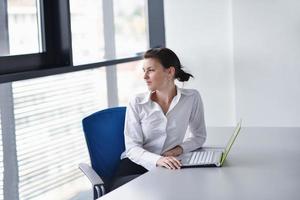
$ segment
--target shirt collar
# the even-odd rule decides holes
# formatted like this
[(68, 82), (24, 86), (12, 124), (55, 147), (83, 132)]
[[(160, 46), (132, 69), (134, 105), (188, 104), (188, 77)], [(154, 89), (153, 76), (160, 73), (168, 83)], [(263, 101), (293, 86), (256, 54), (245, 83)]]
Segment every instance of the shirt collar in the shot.
[[(186, 90), (182, 88), (180, 88), (176, 85), (177, 94), (174, 98), (178, 99), (177, 102), (178, 102), (179, 98), (180, 100), (181, 95), (189, 96), (191, 93)], [(146, 93), (144, 97), (138, 104), (144, 104), (149, 102), (153, 100), (151, 100), (151, 93), (152, 95), (153, 91), (148, 91), (150, 92)]]
[(151, 101), (151, 97), (150, 99), (152, 93), (154, 92), (152, 91), (150, 91), (144, 95), (143, 99), (139, 102), (137, 103), (140, 104), (144, 104)]

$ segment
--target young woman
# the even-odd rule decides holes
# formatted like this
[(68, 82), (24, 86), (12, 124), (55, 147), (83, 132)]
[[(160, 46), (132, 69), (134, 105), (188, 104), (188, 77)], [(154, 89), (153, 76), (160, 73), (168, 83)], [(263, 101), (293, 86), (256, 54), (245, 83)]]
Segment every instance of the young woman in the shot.
[(169, 169), (180, 169), (181, 163), (176, 157), (183, 153), (192, 151), (200, 147), (204, 144), (206, 137), (206, 129), (205, 125), (202, 101), (198, 90), (178, 88), (175, 84), (175, 79), (182, 82), (189, 80), (192, 75), (182, 70), (182, 66), (176, 54), (171, 50), (167, 48), (155, 48), (147, 51), (144, 55), (143, 65), (144, 79), (150, 92), (135, 95), (130, 101), (127, 107), (124, 132), (125, 136), (125, 144), (126, 150), (121, 156), (121, 162), (116, 175), (117, 179), (131, 175), (137, 175), (142, 174), (157, 167), (163, 167)]

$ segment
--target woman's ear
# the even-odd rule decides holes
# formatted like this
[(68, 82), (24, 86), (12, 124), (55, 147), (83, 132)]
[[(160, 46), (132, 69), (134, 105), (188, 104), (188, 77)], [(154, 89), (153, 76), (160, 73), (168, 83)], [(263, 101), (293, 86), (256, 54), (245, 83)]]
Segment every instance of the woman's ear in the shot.
[(172, 66), (170, 67), (169, 68), (169, 74), (171, 78), (175, 78), (175, 68), (176, 67)]

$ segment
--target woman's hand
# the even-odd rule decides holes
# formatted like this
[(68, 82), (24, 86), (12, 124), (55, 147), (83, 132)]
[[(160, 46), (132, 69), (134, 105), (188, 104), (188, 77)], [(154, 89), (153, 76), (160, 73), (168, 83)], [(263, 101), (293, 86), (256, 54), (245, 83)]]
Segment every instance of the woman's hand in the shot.
[(156, 165), (159, 166), (164, 167), (168, 169), (179, 169), (181, 168), (181, 164), (180, 161), (175, 158), (176, 157), (170, 156), (165, 156), (167, 157), (162, 156), (157, 162)]
[(182, 154), (183, 152), (183, 150), (181, 146), (178, 145), (173, 148), (167, 151), (162, 154), (164, 156), (172, 156), (176, 157)]

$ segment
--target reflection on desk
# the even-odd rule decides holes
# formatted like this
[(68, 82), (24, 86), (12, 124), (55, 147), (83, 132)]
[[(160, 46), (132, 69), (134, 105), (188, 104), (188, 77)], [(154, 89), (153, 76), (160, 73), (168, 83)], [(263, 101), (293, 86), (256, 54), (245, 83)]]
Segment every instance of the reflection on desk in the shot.
[[(300, 139), (300, 128), (243, 128), (224, 165), (220, 168), (195, 168), (176, 170), (170, 170), (159, 168), (145, 174), (113, 191), (100, 198), (102, 200), (108, 199), (113, 200), (125, 199), (148, 200), (172, 200), (197, 199), (214, 200), (218, 199), (227, 200), (246, 200), (261, 199), (266, 200), (300, 199), (300, 147), (299, 143)], [(208, 129), (208, 145), (213, 144), (225, 144), (233, 129), (225, 128), (216, 128), (214, 129)]]

